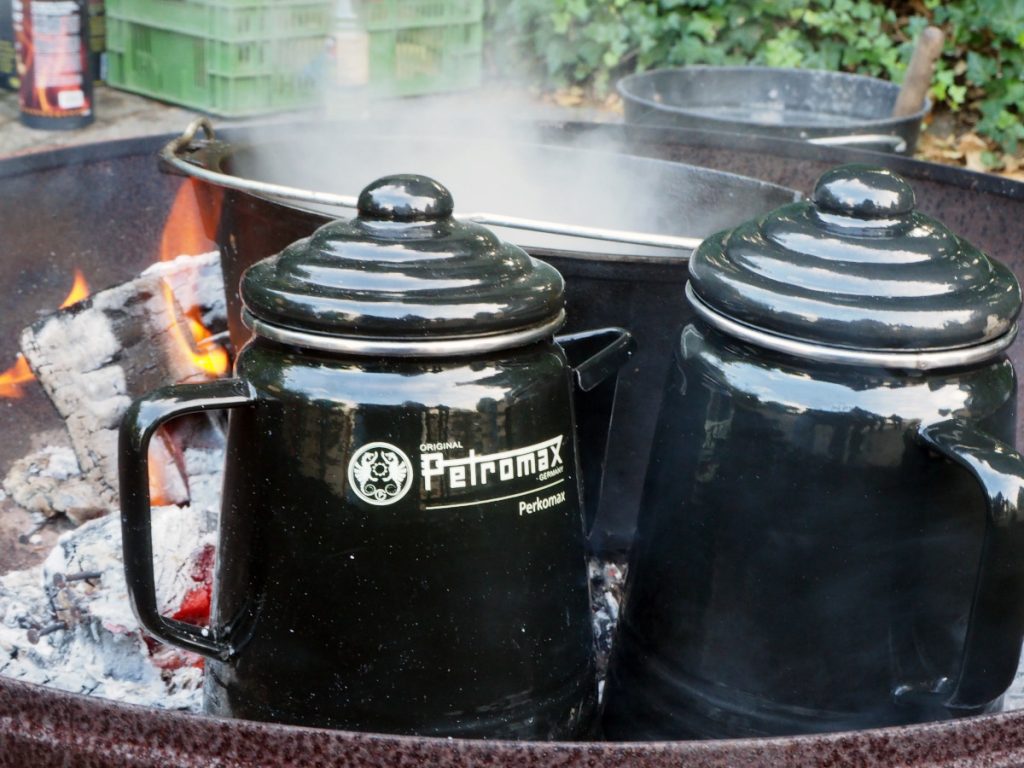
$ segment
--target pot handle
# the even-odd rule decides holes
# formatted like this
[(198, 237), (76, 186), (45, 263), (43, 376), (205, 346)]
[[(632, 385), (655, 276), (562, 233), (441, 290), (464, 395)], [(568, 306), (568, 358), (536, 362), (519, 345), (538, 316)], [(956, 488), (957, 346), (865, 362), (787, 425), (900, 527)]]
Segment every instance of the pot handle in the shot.
[(945, 706), (953, 711), (976, 709), (990, 703), (1003, 694), (1014, 678), (1024, 635), (1024, 457), (1009, 446), (957, 419), (921, 426), (916, 435), (921, 443), (967, 470), (980, 483), (986, 499), (986, 522), (979, 567), (968, 622), (959, 676)]
[(889, 134), (846, 134), (840, 135), (820, 137), (810, 139), (806, 142), (822, 146), (835, 146), (852, 148), (861, 147), (868, 147), (875, 145), (886, 147), (886, 151), (898, 154), (904, 154), (907, 150), (906, 140), (901, 136)]
[(142, 626), (158, 639), (175, 646), (220, 660), (228, 660), (237, 649), (229, 636), (218, 637), (214, 631), (164, 617), (159, 612), (154, 579), (148, 463), (148, 446), (153, 435), (162, 424), (176, 417), (197, 412), (251, 405), (257, 398), (248, 383), (238, 379), (223, 379), (211, 382), (164, 387), (134, 401), (122, 420), (119, 438), (119, 465), (123, 547), (127, 586), (133, 609)]
[(632, 355), (636, 346), (635, 340), (629, 332), (620, 328), (606, 328), (557, 336), (555, 340), (563, 349), (573, 373), (574, 385), (574, 408), (578, 454), (580, 464), (584, 517), (588, 532), (594, 520), (600, 500), (608, 442), (619, 371)]

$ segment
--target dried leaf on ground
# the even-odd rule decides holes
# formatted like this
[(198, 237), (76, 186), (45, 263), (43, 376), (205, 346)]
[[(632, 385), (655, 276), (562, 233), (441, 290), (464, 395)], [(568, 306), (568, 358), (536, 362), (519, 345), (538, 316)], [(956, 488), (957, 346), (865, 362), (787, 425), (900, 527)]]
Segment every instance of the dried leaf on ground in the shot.
[(989, 143), (972, 130), (957, 134), (938, 135), (927, 130), (921, 134), (917, 148), (916, 157), (926, 161), (967, 167), (970, 170), (995, 174), (1018, 181), (1024, 181), (1024, 155), (1000, 154), (993, 152)]
[(569, 88), (556, 91), (553, 95), (553, 100), (558, 106), (565, 107), (574, 107), (583, 105), (585, 94), (581, 88), (574, 86)]

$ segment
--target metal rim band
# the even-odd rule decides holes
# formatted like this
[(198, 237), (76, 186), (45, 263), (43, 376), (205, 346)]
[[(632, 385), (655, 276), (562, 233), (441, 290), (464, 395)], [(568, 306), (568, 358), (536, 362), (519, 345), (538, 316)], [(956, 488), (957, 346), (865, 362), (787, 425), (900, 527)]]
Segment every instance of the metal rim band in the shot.
[(290, 329), (261, 320), (243, 307), (242, 314), (243, 323), (257, 335), (281, 343), (321, 351), (362, 356), (439, 357), (476, 355), (525, 345), (551, 336), (565, 322), (565, 311), (561, 310), (552, 318), (540, 324), (508, 333), (485, 336), (394, 341), (388, 340), (326, 335)]
[(847, 365), (874, 366), (895, 369), (927, 370), (972, 365), (996, 356), (1010, 346), (1017, 334), (1017, 324), (1003, 335), (985, 343), (961, 348), (942, 350), (875, 351), (851, 349), (817, 344), (784, 337), (757, 329), (723, 316), (711, 308), (698, 297), (688, 282), (685, 287), (686, 296), (697, 313), (705, 322), (728, 335), (761, 347), (810, 360)]

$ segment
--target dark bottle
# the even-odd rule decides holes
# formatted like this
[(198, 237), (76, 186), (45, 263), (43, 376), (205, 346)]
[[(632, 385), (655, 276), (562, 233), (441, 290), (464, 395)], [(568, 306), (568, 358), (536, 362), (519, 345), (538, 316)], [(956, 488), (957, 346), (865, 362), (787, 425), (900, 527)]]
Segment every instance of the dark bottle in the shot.
[[(572, 392), (613, 387), (617, 369), (633, 348), (628, 333), (612, 328), (554, 341), (552, 334), (565, 318), (560, 274), (479, 226), (455, 222), (448, 190), (424, 177), (395, 175), (364, 189), (354, 221), (332, 223), (246, 271), (241, 286), (246, 321), (255, 335), (238, 356), (234, 379), (157, 391), (134, 404), (122, 428), (122, 496), (127, 576), (134, 606), (144, 626), (165, 641), (206, 654), (206, 710), (219, 715), (369, 731), (495, 738), (568, 739), (585, 736), (593, 725), (596, 685)], [(158, 615), (150, 565), (146, 444), (156, 425), (178, 414), (208, 408), (232, 408), (211, 628), (205, 632)]]
[(914, 193), (902, 179), (888, 171), (848, 165), (823, 175), (812, 198), (706, 240), (692, 257), (687, 297), (700, 318), (681, 331), (654, 441), (624, 605), (606, 687), (603, 729), (613, 739), (752, 737), (869, 728), (992, 712), (1015, 675), (1024, 628), (1024, 459), (1013, 449), (1017, 377), (1003, 352), (1015, 336), (1021, 293), (1013, 274), (914, 209)]

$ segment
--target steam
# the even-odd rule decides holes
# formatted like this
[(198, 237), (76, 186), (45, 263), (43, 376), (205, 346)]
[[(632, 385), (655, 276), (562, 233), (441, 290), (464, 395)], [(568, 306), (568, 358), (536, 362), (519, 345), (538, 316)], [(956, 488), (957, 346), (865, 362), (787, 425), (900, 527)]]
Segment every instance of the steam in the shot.
[[(792, 200), (792, 194), (762, 182), (653, 159), (624, 155), (621, 141), (606, 133), (588, 130), (566, 131), (551, 121), (568, 116), (566, 111), (540, 103), (524, 91), (497, 94), (487, 91), (428, 98), (367, 102), (366, 117), (358, 120), (310, 121), (307, 125), (278, 131), (253, 130), (243, 136), (229, 169), (234, 175), (313, 190), (356, 196), (364, 186), (383, 175), (413, 172), (433, 177), (452, 191), (457, 212), (482, 212), (588, 226), (701, 238)], [(649, 257), (678, 257), (685, 252), (514, 230), (497, 230), (500, 236), (522, 246)], [(328, 216), (345, 218), (354, 214), (350, 209), (321, 208)]]

